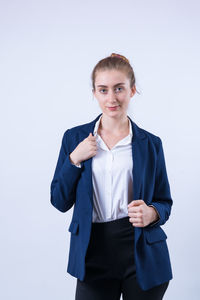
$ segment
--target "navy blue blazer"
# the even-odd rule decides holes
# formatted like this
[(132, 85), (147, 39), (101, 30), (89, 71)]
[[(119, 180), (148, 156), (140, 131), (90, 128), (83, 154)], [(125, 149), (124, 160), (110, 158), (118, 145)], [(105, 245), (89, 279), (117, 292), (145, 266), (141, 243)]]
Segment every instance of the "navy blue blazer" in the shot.
[[(167, 236), (161, 227), (168, 219), (170, 215), (173, 202), (171, 197), (164, 156), (161, 138), (141, 128), (128, 116), (131, 122), (133, 134), (132, 143), (133, 171), (133, 200), (142, 199), (148, 205), (152, 204), (157, 210), (160, 216), (159, 221), (152, 223), (145, 227), (134, 227), (135, 236), (134, 241), (134, 250), (133, 254), (136, 267), (136, 274), (137, 282), (143, 290), (146, 290), (163, 283), (173, 278), (169, 253), (166, 240)], [(73, 215), (68, 230), (71, 233), (67, 272), (82, 281), (85, 275), (85, 259), (86, 253), (90, 239), (92, 221), (93, 199), (92, 172), (91, 167), (92, 157), (82, 162), (82, 167), (79, 168), (72, 164), (69, 158), (69, 154), (73, 151), (80, 142), (88, 136), (91, 131), (93, 135), (94, 125), (101, 115), (100, 114), (91, 122), (76, 126), (66, 130), (63, 136), (58, 159), (54, 175), (51, 183), (50, 192), (51, 193), (50, 200), (52, 205), (61, 212), (67, 212), (73, 205)]]

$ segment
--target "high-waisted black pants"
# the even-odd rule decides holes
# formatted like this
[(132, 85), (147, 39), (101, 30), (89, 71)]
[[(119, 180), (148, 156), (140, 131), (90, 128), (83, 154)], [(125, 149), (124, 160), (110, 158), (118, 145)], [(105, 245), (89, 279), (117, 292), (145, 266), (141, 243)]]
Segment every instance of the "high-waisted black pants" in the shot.
[(108, 222), (92, 223), (91, 236), (85, 259), (86, 269), (85, 277), (83, 281), (80, 281), (77, 277), (75, 297), (75, 300), (120, 300), (121, 294), (123, 300), (158, 300), (163, 299), (163, 296), (169, 284), (169, 281), (145, 291), (141, 289), (136, 280), (136, 270), (134, 260), (134, 229), (127, 216), (120, 219), (114, 220)]

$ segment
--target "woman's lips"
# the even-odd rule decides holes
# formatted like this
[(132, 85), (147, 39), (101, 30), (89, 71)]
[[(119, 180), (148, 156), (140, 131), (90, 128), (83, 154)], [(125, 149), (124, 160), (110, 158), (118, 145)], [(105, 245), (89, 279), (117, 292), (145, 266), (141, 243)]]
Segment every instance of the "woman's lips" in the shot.
[(116, 110), (118, 106), (113, 106), (115, 107), (108, 107), (109, 110)]

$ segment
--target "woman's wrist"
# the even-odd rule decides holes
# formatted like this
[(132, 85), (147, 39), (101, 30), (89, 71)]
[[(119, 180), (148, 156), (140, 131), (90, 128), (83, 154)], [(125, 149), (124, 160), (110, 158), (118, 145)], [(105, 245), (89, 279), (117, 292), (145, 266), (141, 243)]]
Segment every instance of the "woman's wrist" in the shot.
[(159, 216), (157, 211), (153, 206), (149, 205), (149, 208), (151, 208), (152, 216), (152, 222), (155, 222), (159, 220)]
[(79, 165), (80, 163), (81, 162), (77, 160), (75, 156), (74, 158), (74, 153), (72, 152), (69, 156), (70, 160), (72, 164)]

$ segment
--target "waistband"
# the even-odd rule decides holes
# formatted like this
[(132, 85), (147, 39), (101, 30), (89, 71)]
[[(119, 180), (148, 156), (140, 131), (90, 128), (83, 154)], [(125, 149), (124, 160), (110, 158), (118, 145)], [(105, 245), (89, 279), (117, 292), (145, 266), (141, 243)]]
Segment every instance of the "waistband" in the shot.
[(92, 226), (95, 227), (106, 227), (110, 226), (108, 227), (116, 226), (120, 225), (129, 224), (132, 226), (132, 225), (129, 220), (129, 218), (131, 217), (128, 216), (124, 217), (113, 220), (102, 222), (92, 222)]
[(96, 222), (92, 223), (92, 236), (94, 236), (95, 241), (97, 236), (100, 240), (104, 240), (104, 239), (109, 243), (114, 239), (119, 240), (120, 242), (120, 238), (124, 239), (125, 235), (127, 237), (133, 238), (134, 234), (134, 228), (132, 224), (129, 220), (129, 216), (105, 222)]

